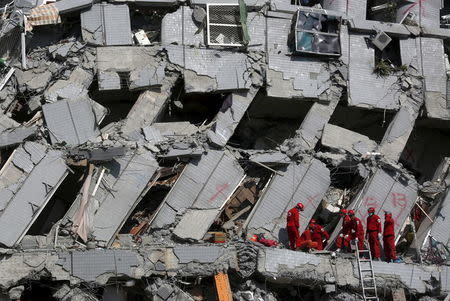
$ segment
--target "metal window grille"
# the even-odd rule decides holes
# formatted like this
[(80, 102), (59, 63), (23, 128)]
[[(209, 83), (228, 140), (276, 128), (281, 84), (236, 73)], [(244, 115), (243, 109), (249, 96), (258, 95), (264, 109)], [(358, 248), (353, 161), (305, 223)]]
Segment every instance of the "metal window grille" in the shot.
[(244, 46), (243, 30), (240, 18), (240, 9), (239, 5), (231, 4), (207, 4), (207, 41), (208, 45), (219, 46)]
[(303, 10), (299, 9), (297, 15), (294, 31), (295, 35), (295, 52), (299, 54), (314, 54), (332, 56), (340, 56), (341, 52), (340, 37), (339, 38), (340, 30), (341, 18), (337, 16), (328, 15), (315, 11)]

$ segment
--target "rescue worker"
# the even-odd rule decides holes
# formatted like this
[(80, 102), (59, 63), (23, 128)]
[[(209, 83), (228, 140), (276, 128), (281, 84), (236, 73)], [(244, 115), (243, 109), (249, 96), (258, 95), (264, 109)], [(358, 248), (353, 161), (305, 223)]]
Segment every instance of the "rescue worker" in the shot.
[(302, 234), (300, 237), (298, 247), (300, 249), (303, 251), (308, 251), (311, 249), (316, 249), (317, 247), (317, 243), (312, 241), (312, 232), (310, 227), (308, 227)]
[(395, 239), (395, 235), (394, 226), (395, 222), (393, 218), (392, 217), (392, 213), (386, 211), (385, 214), (384, 228), (383, 235), (383, 244), (386, 261), (391, 262), (396, 262), (397, 260), (396, 252)]
[(254, 235), (249, 239), (252, 241), (260, 243), (264, 245), (265, 246), (270, 247), (274, 247), (278, 246), (278, 242), (274, 240), (266, 239), (264, 236), (264, 234), (256, 234), (258, 235)]
[(286, 229), (288, 234), (290, 249), (294, 250), (299, 246), (300, 240), (299, 228), (300, 226), (300, 216), (299, 212), (304, 210), (304, 206), (302, 203), (298, 203), (295, 207), (289, 210), (287, 214), (287, 224)]
[(380, 240), (382, 235), (381, 222), (380, 217), (375, 214), (375, 208), (373, 207), (368, 208), (367, 226), (366, 237), (369, 242), (371, 254), (374, 260), (379, 260), (381, 255), (380, 244)]
[(345, 209), (341, 209), (339, 214), (343, 217), (343, 221), (341, 231), (336, 241), (337, 250), (336, 251), (338, 252), (342, 250), (346, 252), (349, 251), (350, 245), (351, 224), (351, 220), (349, 216), (347, 214), (347, 210)]
[(322, 226), (317, 223), (315, 219), (311, 219), (309, 226), (310, 230), (311, 228), (312, 236), (311, 234), (312, 241), (317, 243), (317, 250), (323, 250), (324, 246), (326, 246), (326, 244), (329, 238), (330, 237), (328, 233)]
[(351, 229), (351, 240), (355, 240), (355, 245), (357, 245), (359, 251), (360, 250), (364, 250), (364, 229), (361, 220), (355, 216), (355, 214), (354, 210), (350, 210), (349, 209), (348, 214), (350, 216), (352, 224)]

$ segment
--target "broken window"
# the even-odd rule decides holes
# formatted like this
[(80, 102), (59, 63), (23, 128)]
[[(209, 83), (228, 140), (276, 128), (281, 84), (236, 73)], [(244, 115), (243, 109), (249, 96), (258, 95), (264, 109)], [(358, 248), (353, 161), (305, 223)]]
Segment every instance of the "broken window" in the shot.
[(337, 126), (357, 133), (366, 136), (370, 139), (378, 143), (382, 140), (386, 130), (395, 115), (391, 112), (385, 111), (376, 111), (338, 105), (330, 119), (329, 124)]
[(267, 97), (264, 89), (260, 89), (239, 124), (229, 142), (230, 145), (246, 149), (273, 149), (282, 144), (285, 140), (295, 136), (295, 132), (300, 126), (312, 105), (312, 102), (305, 101), (301, 101), (294, 99), (282, 99)]
[(400, 48), (400, 43), (398, 38), (392, 38), (383, 32), (379, 32), (372, 40), (375, 50), (375, 64), (374, 73), (380, 76), (387, 76), (400, 71), (406, 71), (407, 67), (402, 65), (401, 59)]
[(396, 22), (397, 14), (397, 5), (396, 1), (390, 0), (367, 0), (366, 20), (372, 20), (382, 22)]
[(63, 182), (58, 188), (48, 203), (30, 228), (27, 234), (30, 235), (44, 235), (48, 234), (53, 226), (61, 219), (71, 206), (77, 195), (82, 185), (82, 183), (84, 168), (79, 166), (71, 166), (73, 173), (69, 173), (65, 180)]
[(228, 94), (222, 93), (192, 93), (186, 94), (184, 90), (184, 82), (180, 82), (174, 89), (169, 105), (167, 106), (159, 120), (161, 122), (166, 122), (187, 121), (193, 124), (209, 123), (214, 119), (220, 110)]
[(293, 50), (298, 54), (314, 54), (332, 56), (341, 56), (340, 36), (339, 38), (341, 18), (337, 16), (328, 15), (320, 12), (299, 9), (296, 19), (294, 31), (295, 39)]
[(218, 217), (210, 228), (206, 238), (211, 237), (211, 241), (220, 242), (217, 238), (224, 231), (231, 235), (240, 233), (244, 224), (259, 198), (262, 194), (273, 174), (267, 169), (260, 166), (251, 165), (246, 174), (246, 178), (242, 181), (241, 185), (237, 188), (228, 200), (220, 216)]
[(141, 200), (120, 231), (119, 234), (132, 234), (136, 240), (145, 233), (148, 228), (150, 220), (151, 220), (162, 202), (165, 198), (183, 170), (185, 165), (183, 164), (176, 164), (170, 167), (162, 167), (154, 176), (150, 183), (151, 187)]
[(450, 28), (450, 2), (448, 1), (444, 1), (444, 7), (441, 9), (440, 14), (441, 22), (440, 20), (441, 28)]
[(100, 104), (108, 108), (108, 114), (102, 122), (104, 124), (108, 124), (111, 122), (115, 122), (125, 118), (126, 117), (141, 93), (141, 91), (129, 91), (127, 85), (129, 82), (129, 78), (128, 74), (124, 72), (120, 76), (121, 90), (105, 91), (99, 90), (98, 85), (98, 81), (94, 79), (89, 89), (89, 97)]
[(245, 46), (248, 42), (248, 35), (246, 27), (246, 22), (247, 14), (245, 4), (238, 4), (240, 5), (230, 4), (207, 4), (207, 44), (211, 46)]

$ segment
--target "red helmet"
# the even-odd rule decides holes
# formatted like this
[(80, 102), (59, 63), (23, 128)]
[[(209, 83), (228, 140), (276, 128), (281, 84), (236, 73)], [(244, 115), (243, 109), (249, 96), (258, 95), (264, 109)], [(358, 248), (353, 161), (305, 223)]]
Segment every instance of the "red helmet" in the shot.
[(315, 219), (311, 219), (310, 222), (310, 224), (316, 224), (316, 220)]
[(369, 209), (368, 207), (368, 213), (375, 213), (375, 208), (374, 207), (370, 207)]
[(388, 211), (385, 211), (385, 216), (389, 216), (392, 217), (392, 213)]
[(355, 215), (355, 211), (353, 210), (349, 210), (348, 213), (348, 215), (353, 216)]
[(258, 242), (258, 236), (256, 235), (252, 235), (254, 236), (250, 237), (250, 240), (253, 241)]
[(301, 203), (299, 203), (295, 206), (298, 208), (303, 211), (304, 209), (304, 205)]
[(341, 215), (346, 215), (347, 214), (347, 210), (345, 209), (341, 209), (340, 212)]

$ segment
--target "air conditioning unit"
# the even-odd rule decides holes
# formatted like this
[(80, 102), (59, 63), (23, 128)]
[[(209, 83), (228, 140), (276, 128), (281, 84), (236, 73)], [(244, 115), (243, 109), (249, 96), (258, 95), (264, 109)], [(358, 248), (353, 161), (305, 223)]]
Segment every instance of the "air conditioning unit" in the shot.
[(392, 40), (386, 33), (382, 32), (378, 32), (376, 36), (372, 39), (372, 43), (381, 51), (385, 49), (386, 47)]
[(238, 4), (207, 4), (207, 44), (213, 46), (244, 46), (243, 37), (243, 28), (241, 23), (240, 8)]

